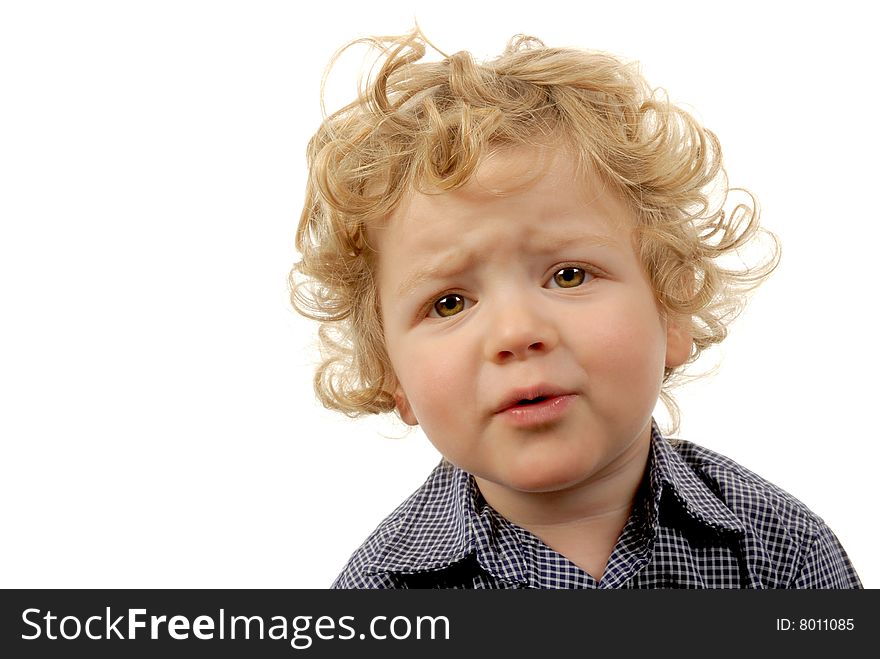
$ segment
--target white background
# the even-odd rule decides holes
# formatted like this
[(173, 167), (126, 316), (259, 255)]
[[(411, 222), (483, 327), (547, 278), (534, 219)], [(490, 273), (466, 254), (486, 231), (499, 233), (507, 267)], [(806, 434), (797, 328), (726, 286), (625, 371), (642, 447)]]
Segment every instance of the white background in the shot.
[[(0, 6), (0, 287), (0, 587), (327, 587), (368, 532), (422, 481), (439, 457), (422, 435), (389, 418), (353, 421), (316, 405), (311, 386), (316, 327), (288, 308), (286, 283), (305, 182), (305, 145), (319, 122), (318, 86), (326, 62), (340, 45), (360, 35), (404, 33), (416, 20), (439, 48), (494, 57), (515, 32), (531, 33), (551, 45), (603, 49), (641, 62), (647, 78), (697, 114), (722, 140), (731, 184), (750, 187), (762, 201), (763, 224), (781, 236), (784, 252), (780, 267), (703, 368), (721, 360), (719, 374), (678, 391), (684, 418), (681, 436), (728, 455), (794, 494), (825, 519), (840, 537), (867, 587), (880, 587), (880, 538), (877, 531), (877, 265), (877, 45), (867, 2), (785, 3), (630, 2), (613, 8), (608, 2), (164, 2), (3, 2)], [(363, 51), (330, 76), (330, 110), (352, 97)]]

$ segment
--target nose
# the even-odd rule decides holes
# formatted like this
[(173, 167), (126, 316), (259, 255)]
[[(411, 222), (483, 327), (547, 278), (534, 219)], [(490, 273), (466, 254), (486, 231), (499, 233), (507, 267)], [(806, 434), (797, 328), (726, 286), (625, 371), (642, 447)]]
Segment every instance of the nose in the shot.
[(540, 301), (531, 296), (524, 295), (508, 298), (491, 311), (485, 346), (487, 359), (496, 363), (522, 360), (549, 352), (559, 343), (559, 333), (554, 319), (541, 308)]

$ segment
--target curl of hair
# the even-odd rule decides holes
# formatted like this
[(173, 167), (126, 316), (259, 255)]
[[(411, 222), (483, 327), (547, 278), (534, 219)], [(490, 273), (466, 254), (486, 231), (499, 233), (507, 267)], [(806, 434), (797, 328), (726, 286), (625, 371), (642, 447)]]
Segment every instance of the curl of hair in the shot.
[[(576, 152), (580, 171), (595, 171), (627, 201), (638, 218), (633, 244), (648, 274), (661, 310), (689, 323), (694, 339), (690, 357), (682, 367), (666, 369), (660, 396), (670, 413), (672, 434), (679, 429), (680, 412), (669, 390), (684, 380), (682, 370), (726, 337), (728, 325), (742, 310), (750, 292), (768, 277), (779, 263), (780, 247), (775, 235), (760, 227), (758, 201), (745, 190), (728, 188), (718, 137), (669, 100), (663, 89), (652, 89), (633, 64), (598, 51), (547, 47), (537, 38), (516, 34), (499, 57), (479, 64), (468, 51), (447, 55), (439, 62), (422, 61), (429, 43), (418, 27), (406, 35), (357, 39), (335, 53), (325, 72), (320, 95), (324, 120), (307, 145), (308, 181), (295, 245), (302, 256), (289, 275), (292, 306), (300, 313), (321, 323), (322, 361), (315, 374), (315, 391), (322, 404), (352, 416), (392, 411), (394, 377), (384, 344), (381, 315), (373, 277), (375, 254), (366, 242), (366, 228), (389, 217), (407, 191), (427, 189), (447, 191), (464, 185), (490, 150), (513, 145), (545, 145), (561, 138)], [(360, 81), (357, 99), (328, 116), (323, 101), (326, 78), (343, 51), (361, 42), (380, 50), (377, 72)], [(722, 267), (722, 257), (735, 255), (761, 233), (772, 240), (768, 258), (754, 266)], [(730, 192), (740, 192), (744, 198), (726, 213)]]

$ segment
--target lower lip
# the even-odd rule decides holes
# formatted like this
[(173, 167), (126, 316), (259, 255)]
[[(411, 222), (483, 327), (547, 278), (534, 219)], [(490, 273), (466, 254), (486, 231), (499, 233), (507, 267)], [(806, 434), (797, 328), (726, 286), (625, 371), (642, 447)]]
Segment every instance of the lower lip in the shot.
[(544, 425), (556, 422), (563, 417), (576, 398), (576, 394), (569, 394), (546, 399), (538, 403), (514, 406), (497, 413), (504, 421), (519, 427), (528, 427)]

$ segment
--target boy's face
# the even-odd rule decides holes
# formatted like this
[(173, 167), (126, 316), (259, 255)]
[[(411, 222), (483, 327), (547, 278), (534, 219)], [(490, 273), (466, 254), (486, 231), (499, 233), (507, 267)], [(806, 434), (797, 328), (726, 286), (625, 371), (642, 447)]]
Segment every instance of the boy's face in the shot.
[(640, 443), (650, 439), (650, 419), (658, 397), (665, 367), (681, 365), (690, 354), (691, 337), (660, 315), (651, 286), (633, 249), (631, 234), (635, 219), (624, 203), (591, 174), (586, 181), (576, 179), (573, 158), (564, 151), (521, 147), (498, 152), (465, 187), (437, 195), (409, 194), (384, 226), (370, 230), (370, 237), (378, 251), (377, 280), (387, 349), (397, 381), (395, 396), (400, 414), (408, 424), (420, 424), (429, 439), (450, 462), (499, 487), (520, 492), (558, 491), (599, 480)]

